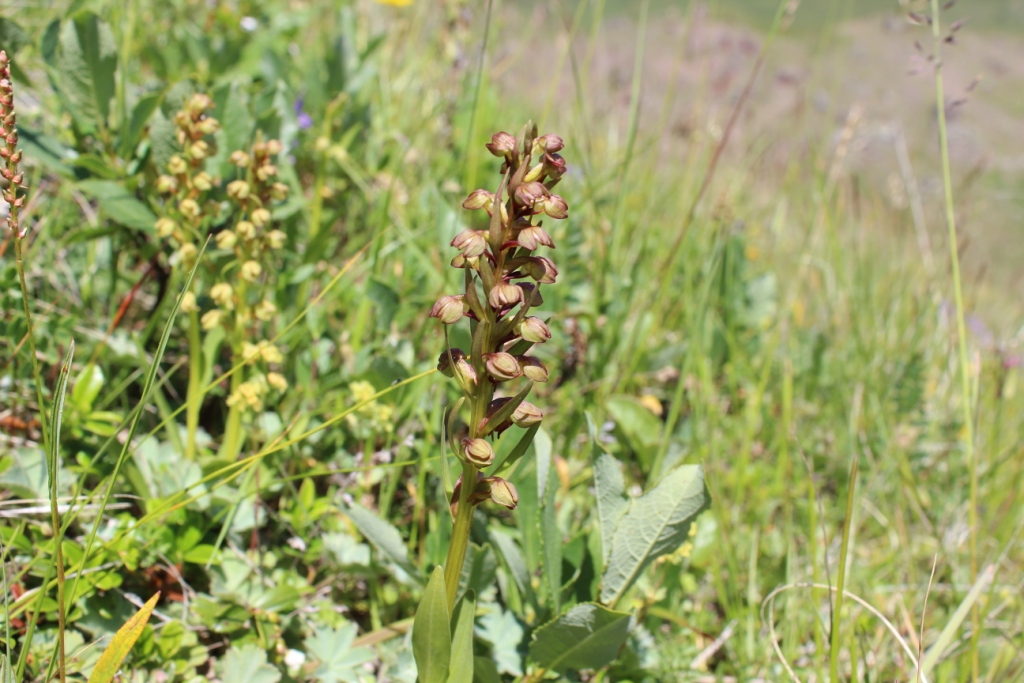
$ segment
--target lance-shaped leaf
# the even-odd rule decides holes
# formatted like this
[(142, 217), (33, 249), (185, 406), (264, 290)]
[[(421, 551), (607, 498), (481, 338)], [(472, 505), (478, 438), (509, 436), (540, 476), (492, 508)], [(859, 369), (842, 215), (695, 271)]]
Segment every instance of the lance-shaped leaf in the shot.
[(109, 683), (118, 672), (124, 659), (140, 636), (148, 621), (161, 594), (157, 593), (150, 598), (115, 634), (110, 643), (100, 657), (88, 680), (89, 683)]
[(422, 578), (419, 572), (409, 559), (407, 549), (396, 527), (357, 504), (353, 503), (346, 506), (344, 512), (371, 544), (391, 561), (417, 582), (422, 582)]
[(704, 483), (703, 467), (695, 465), (681, 466), (669, 474), (653, 489), (642, 496), (633, 500), (628, 511), (621, 518), (613, 536), (611, 549), (602, 581), (600, 599), (605, 604), (614, 605), (628, 589), (647, 565), (656, 558), (677, 549), (687, 538), (692, 522), (711, 502)]
[(452, 647), (449, 615), (443, 568), (438, 566), (434, 570), (415, 614), (412, 638), (413, 652), (418, 671), (418, 683), (447, 683), (449, 674)]
[(474, 592), (470, 589), (460, 600), (456, 606), (452, 621), (452, 636), (448, 683), (473, 683), (474, 673), (473, 637), (476, 605)]
[(568, 670), (595, 669), (605, 666), (614, 660), (628, 635), (630, 620), (629, 613), (613, 611), (594, 603), (582, 603), (573, 607), (553, 621), (536, 630), (529, 650), (531, 659), (541, 667), (561, 673)]

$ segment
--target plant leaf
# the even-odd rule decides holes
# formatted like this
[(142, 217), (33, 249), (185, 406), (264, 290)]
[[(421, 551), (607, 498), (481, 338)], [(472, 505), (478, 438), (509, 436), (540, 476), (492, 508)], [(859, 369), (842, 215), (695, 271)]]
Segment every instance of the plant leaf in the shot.
[(621, 395), (614, 395), (607, 400), (607, 410), (628, 442), (630, 447), (637, 455), (642, 465), (649, 466), (655, 454), (662, 435), (663, 427), (659, 419), (637, 399), (631, 396)]
[[(499, 605), (492, 603), (484, 606), (484, 611), (480, 618), (479, 631), (480, 639), (491, 645), (491, 655), (490, 660), (498, 673), (505, 673), (515, 676), (521, 676), (523, 672), (521, 648), (525, 633), (525, 629), (511, 610), (503, 611)], [(486, 672), (485, 668), (480, 670)]]
[(366, 647), (351, 647), (357, 634), (357, 625), (347, 622), (339, 628), (318, 628), (313, 636), (304, 641), (307, 651), (320, 664), (314, 673), (315, 680), (325, 683), (357, 683), (360, 679), (356, 669), (375, 658), (374, 652)]
[(543, 574), (546, 580), (549, 606), (553, 613), (561, 612), (562, 554), (562, 534), (557, 522), (555, 503), (555, 496), (558, 486), (558, 479), (554, 468), (547, 468), (547, 485), (540, 516), (541, 536), (543, 551), (542, 556)]
[(281, 678), (281, 673), (274, 667), (268, 664), (266, 652), (255, 644), (250, 643), (240, 647), (232, 647), (218, 663), (217, 669), (219, 670), (222, 683), (277, 683)]
[(602, 542), (602, 556), (603, 562), (606, 566), (611, 552), (614, 533), (619, 523), (629, 506), (629, 502), (624, 496), (625, 489), (623, 476), (618, 461), (608, 453), (601, 453), (595, 462), (594, 471), (598, 518)]
[(567, 670), (594, 669), (602, 667), (612, 662), (628, 636), (630, 617), (628, 613), (614, 611), (593, 603), (582, 603), (573, 607), (553, 621), (541, 627), (535, 632), (530, 648), (531, 659), (540, 666), (560, 673)]
[(84, 180), (77, 185), (84, 192), (97, 200), (100, 208), (110, 219), (124, 226), (146, 232), (153, 232), (157, 218), (151, 209), (126, 188), (117, 182), (106, 180)]
[(677, 468), (664, 478), (655, 488), (633, 501), (618, 525), (613, 536), (612, 547), (602, 581), (600, 600), (605, 604), (614, 605), (651, 561), (662, 555), (673, 551), (686, 540), (692, 522), (711, 502), (704, 483), (703, 467), (696, 465), (688, 465)]
[(413, 651), (418, 670), (418, 683), (447, 683), (452, 650), (451, 633), (443, 568), (439, 566), (434, 569), (416, 612), (413, 629), (412, 639)]
[(452, 620), (453, 628), (449, 669), (448, 683), (472, 683), (474, 674), (473, 638), (476, 606), (474, 591), (469, 590), (460, 600), (456, 607)]
[(110, 643), (101, 655), (88, 679), (88, 683), (109, 683), (118, 672), (123, 661), (142, 633), (160, 596), (159, 592), (151, 597), (114, 635)]
[(117, 65), (116, 42), (111, 28), (91, 12), (83, 12), (61, 25), (58, 41), (59, 48), (54, 56), (54, 65), (60, 81), (59, 93), (66, 100), (69, 110), (83, 130), (90, 132), (105, 127), (115, 83), (114, 76)]
[(369, 542), (380, 552), (417, 582), (422, 583), (422, 576), (409, 559), (407, 549), (397, 528), (387, 521), (382, 519), (358, 504), (353, 503), (346, 506), (344, 512)]
[(506, 566), (522, 595), (527, 596), (532, 595), (532, 589), (529, 574), (524, 556), (512, 538), (506, 533), (491, 526), (489, 534), (492, 542), (504, 559)]

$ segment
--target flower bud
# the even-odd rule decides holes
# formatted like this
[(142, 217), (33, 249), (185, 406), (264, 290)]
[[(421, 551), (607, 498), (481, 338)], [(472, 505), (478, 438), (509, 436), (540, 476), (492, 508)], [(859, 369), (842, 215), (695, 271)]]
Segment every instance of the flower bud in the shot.
[(522, 298), (522, 291), (518, 286), (508, 282), (501, 282), (493, 287), (488, 294), (488, 301), (492, 308), (499, 309), (517, 304)]
[(523, 375), (533, 382), (547, 382), (549, 377), (548, 371), (544, 364), (538, 358), (531, 356), (520, 356), (518, 359)]
[(549, 328), (543, 321), (536, 317), (532, 316), (528, 316), (519, 323), (516, 332), (525, 340), (532, 343), (543, 343), (552, 337)]
[(198, 307), (195, 294), (190, 291), (183, 294), (179, 310), (183, 313), (190, 313), (198, 311)]
[(208, 143), (202, 140), (197, 140), (190, 145), (189, 149), (189, 153), (192, 159), (199, 160), (206, 158), (208, 156), (210, 149)]
[(213, 107), (212, 99), (208, 95), (201, 93), (193, 93), (187, 101), (185, 106), (185, 110), (188, 114), (197, 115)]
[(502, 352), (498, 352), (484, 355), (485, 365), (488, 375), (497, 382), (501, 382), (511, 380), (520, 376), (521, 372), (518, 362), (514, 356), (508, 353)]
[(558, 272), (554, 264), (551, 260), (544, 257), (531, 257), (523, 267), (523, 269), (529, 277), (542, 284), (553, 284), (556, 280)]
[(266, 182), (267, 180), (276, 176), (278, 172), (278, 170), (276, 166), (270, 163), (266, 163), (257, 168), (255, 172), (256, 177), (262, 182)]
[(271, 249), (280, 249), (285, 243), (287, 239), (287, 235), (283, 231), (277, 230), (270, 230), (264, 237), (266, 245)]
[(213, 188), (213, 181), (210, 175), (205, 172), (199, 172), (193, 179), (193, 186), (200, 191), (207, 191)]
[(233, 296), (234, 294), (233, 289), (230, 284), (224, 283), (217, 283), (210, 289), (210, 296), (218, 306), (226, 310), (231, 310), (234, 306)]
[(544, 156), (545, 172), (550, 179), (559, 179), (567, 170), (566, 162), (559, 154), (547, 154)]
[(464, 295), (458, 295), (456, 296), (444, 296), (434, 304), (429, 313), (429, 317), (436, 318), (440, 320), (443, 324), (452, 324), (459, 321), (463, 316), (467, 312), (468, 308), (464, 300)]
[(259, 277), (261, 275), (262, 269), (259, 263), (254, 260), (249, 260), (242, 264), (240, 271), (240, 276), (245, 280), (251, 283), (256, 281)]
[(261, 207), (251, 212), (250, 217), (252, 223), (258, 227), (263, 227), (271, 222), (271, 214), (269, 210)]
[(524, 401), (514, 411), (511, 419), (514, 424), (522, 428), (528, 428), (541, 423), (543, 416), (542, 411), (534, 405)]
[(173, 193), (177, 190), (178, 184), (177, 180), (174, 176), (168, 175), (162, 175), (158, 177), (155, 185), (158, 192), (165, 194), (169, 194)]
[(279, 155), (283, 150), (283, 145), (279, 140), (273, 139), (266, 142), (266, 151), (268, 155), (273, 156)]
[(218, 120), (212, 117), (207, 117), (199, 121), (195, 126), (195, 130), (202, 135), (210, 135), (218, 131), (220, 127)]
[(157, 220), (155, 224), (155, 228), (157, 235), (161, 238), (165, 238), (170, 237), (174, 233), (178, 226), (171, 218), (163, 217)]
[(229, 183), (226, 188), (227, 195), (237, 201), (245, 200), (249, 195), (251, 191), (249, 183), (244, 180), (236, 180)]
[(494, 453), (492, 447), (486, 440), (478, 438), (472, 439), (467, 438), (462, 441), (463, 450), (466, 460), (470, 463), (479, 468), (483, 468), (492, 464), (494, 459)]
[(198, 254), (198, 249), (191, 243), (186, 243), (181, 245), (177, 253), (178, 262), (184, 264), (189, 264), (194, 261)]
[(249, 156), (245, 151), (239, 150), (235, 150), (229, 157), (229, 162), (238, 167), (243, 168), (248, 166), (250, 162)]
[(459, 249), (463, 256), (467, 258), (471, 258), (483, 254), (487, 246), (487, 231), (465, 230), (457, 235), (451, 242), (451, 246)]
[(483, 208), (490, 212), (493, 206), (494, 200), (494, 194), (484, 189), (477, 189), (472, 192), (462, 204), (462, 207), (469, 210), (477, 210)]
[(507, 156), (515, 150), (516, 145), (516, 141), (515, 137), (504, 131), (493, 134), (491, 142), (485, 145), (491, 154), (497, 157)]
[(450, 263), (451, 267), (459, 269), (466, 268), (470, 263), (464, 255), (460, 253), (454, 257)]
[(201, 326), (203, 330), (210, 330), (218, 327), (221, 323), (223, 312), (218, 309), (212, 309), (203, 315), (201, 319)]
[(280, 182), (276, 182), (271, 185), (270, 192), (271, 199), (282, 200), (288, 196), (290, 190), (287, 184)]
[(234, 231), (238, 237), (244, 240), (249, 240), (254, 238), (256, 233), (256, 228), (252, 222), (248, 221), (242, 220), (235, 227)]
[(482, 479), (479, 483), (476, 491), (485, 492), (490, 500), (511, 510), (516, 509), (518, 502), (518, 496), (516, 488), (511, 482), (496, 476), (490, 476)]
[(227, 250), (233, 248), (237, 241), (237, 236), (231, 229), (226, 229), (216, 234), (216, 240), (218, 248)]
[(263, 360), (268, 363), (279, 363), (283, 361), (283, 355), (276, 345), (265, 342), (260, 342), (260, 353)]
[(530, 207), (545, 198), (549, 193), (546, 187), (538, 181), (521, 183), (515, 190), (515, 198), (518, 204), (525, 206)]
[(277, 311), (276, 305), (269, 300), (263, 299), (254, 308), (254, 315), (258, 320), (265, 321), (271, 320)]
[(458, 348), (444, 349), (438, 357), (437, 370), (447, 377), (452, 378), (455, 374), (455, 370), (453, 366), (453, 362), (457, 362), (465, 358), (464, 352)]
[(276, 390), (281, 391), (287, 390), (288, 386), (288, 382), (282, 374), (275, 372), (269, 372), (267, 375), (267, 381), (270, 386)]
[(553, 153), (560, 151), (564, 147), (564, 143), (563, 139), (556, 135), (552, 134), (546, 134), (534, 140), (534, 144), (537, 148), (542, 149), (546, 152)]
[(555, 247), (553, 241), (548, 233), (540, 226), (529, 226), (520, 231), (516, 239), (520, 246), (530, 251), (534, 251), (540, 246)]
[(199, 205), (195, 200), (189, 198), (181, 201), (178, 207), (181, 214), (188, 218), (195, 219), (200, 215), (201, 209)]
[(254, 364), (259, 360), (261, 352), (261, 347), (257, 344), (246, 341), (242, 342), (241, 352), (242, 360), (247, 364)]
[(552, 218), (559, 219), (565, 219), (568, 215), (568, 207), (566, 202), (560, 195), (551, 195), (542, 202), (541, 207), (543, 212)]
[(168, 162), (168, 170), (175, 175), (179, 175), (185, 173), (188, 167), (186, 161), (180, 156), (176, 154), (171, 157)]

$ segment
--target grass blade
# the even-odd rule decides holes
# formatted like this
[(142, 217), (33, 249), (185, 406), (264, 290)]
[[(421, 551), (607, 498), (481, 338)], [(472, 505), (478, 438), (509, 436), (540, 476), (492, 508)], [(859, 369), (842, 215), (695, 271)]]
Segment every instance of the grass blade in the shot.
[(88, 683), (110, 683), (118, 673), (121, 664), (141, 634), (151, 615), (160, 596), (159, 592), (151, 597), (115, 634), (110, 643), (100, 657), (88, 680)]

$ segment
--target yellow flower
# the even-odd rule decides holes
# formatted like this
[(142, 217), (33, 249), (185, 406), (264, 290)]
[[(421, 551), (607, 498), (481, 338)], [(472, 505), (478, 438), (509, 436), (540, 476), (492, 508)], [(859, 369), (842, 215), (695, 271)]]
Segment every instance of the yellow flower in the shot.
[(375, 0), (379, 4), (396, 7), (406, 7), (412, 4), (412, 0)]
[(211, 288), (210, 293), (211, 298), (223, 309), (230, 310), (234, 308), (233, 295), (233, 290), (230, 284), (224, 283), (218, 283)]
[(230, 249), (234, 247), (237, 241), (237, 237), (233, 231), (227, 229), (218, 233), (216, 237), (217, 247), (223, 249)]
[(271, 387), (279, 391), (285, 391), (288, 387), (288, 383), (284, 376), (279, 373), (273, 372), (267, 373), (267, 381)]
[(183, 295), (180, 307), (180, 312), (185, 313), (190, 313), (198, 310), (195, 293), (187, 292)]
[(213, 309), (204, 314), (201, 319), (201, 325), (204, 330), (210, 330), (220, 325), (223, 313), (220, 309)]
[(249, 282), (255, 282), (259, 277), (262, 271), (262, 269), (259, 263), (253, 260), (250, 260), (241, 265), (240, 276), (245, 280)]
[(262, 321), (268, 321), (273, 317), (277, 310), (276, 306), (270, 300), (263, 300), (254, 307), (254, 314), (256, 318)]

